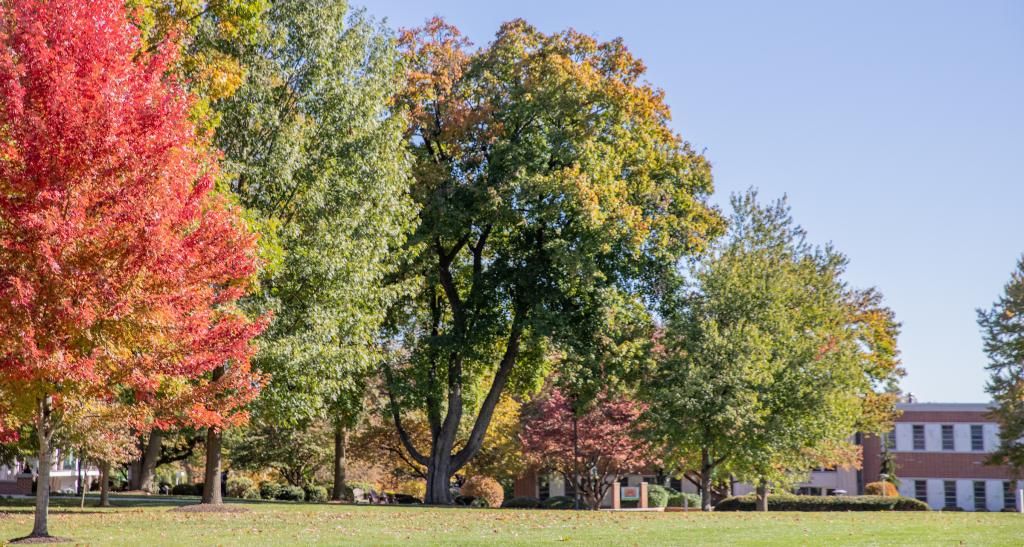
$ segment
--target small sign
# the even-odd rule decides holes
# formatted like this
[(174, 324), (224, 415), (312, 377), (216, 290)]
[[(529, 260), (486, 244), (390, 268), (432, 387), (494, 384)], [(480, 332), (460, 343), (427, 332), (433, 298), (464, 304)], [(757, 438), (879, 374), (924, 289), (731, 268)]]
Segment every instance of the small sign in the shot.
[(640, 494), (641, 488), (638, 486), (622, 486), (621, 489), (620, 499), (624, 501), (638, 501), (640, 498)]

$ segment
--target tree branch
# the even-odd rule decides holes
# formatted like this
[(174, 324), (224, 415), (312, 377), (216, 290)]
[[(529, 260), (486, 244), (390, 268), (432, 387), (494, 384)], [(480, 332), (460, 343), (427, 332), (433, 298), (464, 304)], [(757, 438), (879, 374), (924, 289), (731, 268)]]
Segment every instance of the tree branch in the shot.
[(386, 381), (388, 385), (387, 391), (393, 420), (400, 439), (403, 445), (414, 460), (422, 465), (428, 465), (429, 460), (420, 453), (415, 447), (401, 421), (401, 413), (393, 392), (393, 375), (390, 368), (387, 364), (382, 364)]

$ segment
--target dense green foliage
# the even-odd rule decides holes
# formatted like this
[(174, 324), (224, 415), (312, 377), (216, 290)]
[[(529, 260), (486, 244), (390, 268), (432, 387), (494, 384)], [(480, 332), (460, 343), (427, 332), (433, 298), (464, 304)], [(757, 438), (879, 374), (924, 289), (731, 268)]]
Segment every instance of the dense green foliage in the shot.
[(994, 413), (1000, 422), (1000, 446), (992, 457), (993, 462), (1011, 465), (1018, 470), (1024, 470), (1024, 318), (1024, 259), (1021, 259), (999, 298), (989, 310), (978, 310), (978, 322), (982, 330), (985, 351), (989, 359), (988, 369), (991, 375), (987, 388), (995, 404)]
[(651, 484), (648, 487), (648, 507), (657, 508), (667, 507), (668, 505), (673, 491), (661, 485)]
[[(847, 259), (830, 247), (818, 248), (806, 243), (804, 232), (795, 225), (784, 202), (761, 207), (754, 192), (734, 197), (729, 233), (689, 270), (689, 280), (666, 315), (663, 358), (647, 382), (648, 432), (663, 449), (667, 463), (681, 471), (697, 469), (702, 481), (703, 507), (710, 511), (710, 482), (722, 465), (734, 476), (751, 483), (766, 481), (786, 484), (816, 466), (856, 465), (859, 454), (847, 439), (853, 432), (875, 420), (875, 415), (893, 416), (893, 398), (880, 398), (875, 390), (887, 388), (900, 373), (895, 354), (888, 349), (897, 329), (889, 311), (881, 308), (876, 293), (850, 290), (841, 278)], [(864, 314), (870, 312), (872, 328), (880, 321), (882, 330), (861, 328)], [(888, 410), (880, 409), (879, 400), (887, 400)]]

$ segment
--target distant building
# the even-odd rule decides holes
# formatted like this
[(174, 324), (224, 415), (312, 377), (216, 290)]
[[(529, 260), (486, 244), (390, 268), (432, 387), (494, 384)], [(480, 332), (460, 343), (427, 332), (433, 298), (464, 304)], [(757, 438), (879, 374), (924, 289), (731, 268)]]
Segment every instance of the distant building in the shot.
[(935, 403), (899, 403), (896, 408), (903, 412), (896, 422), (894, 430), (884, 437), (865, 436), (863, 440), (864, 457), (861, 484), (879, 480), (883, 451), (881, 442), (886, 442), (896, 465), (896, 474), (900, 481), (899, 492), (903, 496), (916, 498), (929, 504), (933, 509), (958, 508), (967, 511), (983, 510), (994, 511), (1016, 508), (1016, 491), (1024, 485), (1009, 467), (987, 465), (986, 460), (999, 444), (999, 426), (988, 414), (990, 407), (985, 404)]
[[(80, 476), (95, 481), (99, 476), (99, 470), (94, 466), (85, 465), (79, 470), (79, 460), (71, 453), (58, 450), (53, 454), (50, 476), (50, 491), (58, 493), (72, 493), (77, 491)], [(9, 465), (0, 463), (0, 495), (30, 495), (38, 473), (37, 459), (32, 458), (15, 461)]]

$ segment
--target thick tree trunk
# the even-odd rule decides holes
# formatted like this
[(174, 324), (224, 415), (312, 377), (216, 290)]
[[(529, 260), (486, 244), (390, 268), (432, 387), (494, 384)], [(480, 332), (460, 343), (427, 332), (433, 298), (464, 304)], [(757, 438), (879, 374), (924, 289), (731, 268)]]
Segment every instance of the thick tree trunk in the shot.
[(340, 501), (346, 497), (346, 473), (347, 463), (346, 452), (347, 430), (341, 423), (335, 425), (334, 438), (334, 476), (331, 500), (336, 501)]
[(162, 431), (154, 429), (150, 435), (140, 461), (132, 469), (138, 472), (133, 478), (133, 484), (130, 489), (136, 490), (153, 491), (153, 482), (155, 475), (155, 471), (160, 454), (163, 436)]
[(99, 507), (110, 507), (109, 498), (109, 485), (110, 463), (105, 461), (101, 463), (100, 470), (100, 488)]
[(29, 537), (49, 537), (48, 528), (48, 508), (50, 489), (51, 455), (50, 443), (52, 430), (51, 409), (51, 400), (50, 396), (44, 396), (39, 403), (39, 409), (37, 417), (37, 435), (39, 446), (35, 515), (33, 529)]
[[(452, 474), (450, 448), (436, 445), (428, 466), (425, 504), (450, 505), (454, 502), (449, 488)], [(437, 443), (441, 445), (445, 443)]]
[(766, 479), (761, 479), (756, 488), (756, 511), (764, 512), (768, 512), (768, 487)]
[(219, 428), (213, 427), (207, 428), (206, 447), (206, 453), (204, 485), (201, 503), (208, 504), (219, 505), (223, 503), (221, 488), (221, 453), (222, 433)]
[(702, 449), (702, 461), (700, 481), (701, 499), (701, 507), (702, 511), (713, 511), (711, 492), (711, 474), (713, 467), (711, 458), (708, 448)]

